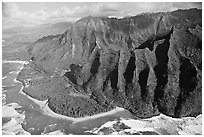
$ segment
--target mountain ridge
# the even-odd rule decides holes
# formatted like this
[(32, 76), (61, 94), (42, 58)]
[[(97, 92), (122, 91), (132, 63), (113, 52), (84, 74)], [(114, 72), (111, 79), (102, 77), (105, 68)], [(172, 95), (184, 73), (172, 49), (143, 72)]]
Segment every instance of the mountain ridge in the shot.
[[(92, 114), (109, 110), (116, 106), (125, 108), (138, 117), (149, 117), (162, 113), (173, 117), (190, 116), (195, 116), (201, 113), (202, 99), (201, 95), (202, 59), (201, 48), (202, 40), (199, 36), (202, 22), (202, 10), (194, 9), (188, 10), (179, 10), (171, 12), (144, 14), (121, 19), (111, 18), (89, 17), (81, 19), (76, 22), (66, 31), (61, 35), (45, 38), (35, 42), (29, 49), (31, 62), (20, 74), (18, 79), (22, 81), (26, 80), (25, 74), (32, 79), (34, 76), (27, 73), (30, 72), (35, 72), (38, 67), (38, 74), (43, 76), (43, 84), (41, 80), (32, 82), (32, 86), (24, 89), (24, 92), (38, 99), (45, 99), (49, 98), (49, 107), (54, 111), (61, 114), (75, 117)], [(88, 98), (78, 97), (73, 97), (69, 94), (73, 93), (87, 94)], [(34, 87), (44, 92), (32, 93)], [(83, 102), (81, 106), (79, 102)], [(46, 86), (50, 89), (45, 89)]]

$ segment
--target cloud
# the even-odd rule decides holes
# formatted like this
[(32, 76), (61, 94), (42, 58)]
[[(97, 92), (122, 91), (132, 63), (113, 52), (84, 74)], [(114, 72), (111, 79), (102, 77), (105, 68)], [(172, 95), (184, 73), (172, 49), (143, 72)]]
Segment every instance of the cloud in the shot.
[(20, 22), (20, 20), (18, 19), (20, 19), (24, 18), (22, 17), (25, 16), (25, 13), (20, 10), (18, 6), (14, 3), (8, 3), (10, 4), (4, 3), (2, 5), (2, 21), (3, 25), (2, 23), (3, 27), (6, 23), (7, 26), (19, 24)]
[[(129, 15), (135, 15), (142, 12), (154, 12), (167, 11), (171, 11), (179, 9), (199, 8), (201, 8), (201, 3), (183, 3), (175, 2), (177, 3), (167, 2), (138, 2), (128, 3), (122, 2), (124, 3), (119, 2), (121, 3), (94, 3), (86, 4), (83, 6), (79, 6), (72, 8), (63, 7), (63, 10), (60, 10), (61, 14), (61, 15), (73, 17), (77, 17), (94, 16), (118, 16), (123, 17)], [(58, 15), (57, 13), (56, 16)]]
[(47, 13), (46, 8), (43, 8), (38, 11), (34, 13), (30, 14), (30, 17), (32, 21), (37, 20), (42, 21), (46, 21), (46, 19), (50, 16), (48, 12)]
[(2, 23), (3, 27), (6, 26), (16, 26), (20, 25), (25, 26), (30, 26), (43, 23), (49, 21), (46, 19), (50, 16), (49, 14), (46, 10), (46, 8), (42, 8), (39, 10), (33, 13), (29, 13), (21, 10), (19, 6), (15, 3), (8, 2), (10, 3), (3, 3), (2, 6), (2, 19), (3, 19)]
[(154, 12), (167, 11), (171, 11), (179, 9), (198, 8), (202, 8), (202, 3), (193, 3), (165, 2), (151, 2), (153, 3), (147, 2), (136, 2), (130, 3), (126, 2), (120, 3), (122, 2), (114, 3), (88, 3), (80, 4), (80, 7), (76, 2), (74, 7), (66, 6), (70, 3), (65, 3), (63, 7), (56, 8), (56, 10), (52, 11), (49, 10), (44, 7), (39, 9), (32, 13), (29, 13), (24, 11), (15, 3), (7, 2), (9, 3), (3, 3), (2, 6), (3, 11), (2, 14), (3, 22), (3, 26), (8, 25), (6, 26), (19, 25), (30, 25), (46, 23), (52, 23), (62, 21), (69, 21), (73, 22), (81, 18), (88, 16), (115, 16), (117, 17), (132, 16), (142, 12)]
[(24, 16), (25, 14), (25, 12), (22, 12), (19, 8), (15, 3), (3, 3), (2, 6), (3, 12), (3, 16), (6, 17), (15, 19), (16, 18), (20, 18)]

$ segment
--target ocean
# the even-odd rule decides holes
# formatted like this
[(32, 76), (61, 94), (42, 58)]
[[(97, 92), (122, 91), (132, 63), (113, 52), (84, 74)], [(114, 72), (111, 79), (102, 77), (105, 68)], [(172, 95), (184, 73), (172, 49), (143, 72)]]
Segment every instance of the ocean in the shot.
[[(88, 133), (84, 131), (90, 130), (94, 128), (100, 127), (100, 126), (109, 121), (116, 120), (121, 118), (133, 118), (133, 116), (128, 112), (124, 110), (124, 111), (117, 112), (113, 114), (93, 119), (83, 121), (79, 122), (74, 122), (70, 120), (65, 120), (60, 118), (49, 116), (43, 113), (41, 109), (38, 104), (37, 104), (26, 96), (26, 95), (21, 93), (22, 85), (19, 81), (15, 81), (16, 78), (23, 64), (15, 62), (11, 62), (13, 63), (2, 63), (2, 93), (4, 97), (2, 102), (3, 106), (1, 107), (5, 108), (1, 111), (5, 117), (3, 117), (3, 121), (4, 121), (2, 129), (3, 129), (3, 134), (8, 134), (19, 133), (13, 125), (9, 128), (9, 122), (14, 122), (11, 120), (15, 119), (17, 124), (15, 125), (20, 125), (23, 127), (19, 129), (34, 135), (46, 134), (51, 132), (58, 131), (62, 132), (64, 134), (91, 134), (93, 133)], [(11, 112), (15, 113), (19, 113), (24, 119), (19, 122), (17, 118), (19, 117), (15, 116), (15, 115), (11, 117), (7, 116), (10, 111), (7, 111), (8, 107), (10, 110), (13, 106), (14, 111)], [(18, 107), (15, 106), (18, 105)]]

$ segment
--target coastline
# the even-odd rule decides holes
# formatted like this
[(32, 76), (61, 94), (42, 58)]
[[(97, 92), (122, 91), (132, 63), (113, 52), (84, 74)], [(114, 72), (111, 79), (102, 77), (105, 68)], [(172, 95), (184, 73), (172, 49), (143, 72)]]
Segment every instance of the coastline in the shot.
[(2, 107), (2, 119), (6, 119), (6, 118), (10, 119), (10, 120), (2, 125), (2, 135), (19, 135), (17, 134), (21, 133), (21, 135), (30, 135), (30, 133), (24, 130), (21, 124), (24, 122), (25, 118), (25, 114), (23, 113), (21, 114), (16, 111), (15, 108), (18, 108), (22, 106), (20, 106), (16, 103), (11, 103), (9, 104), (4, 104)]
[[(25, 114), (23, 113), (21, 114), (14, 109), (17, 108), (22, 107), (18, 105), (20, 104), (14, 103), (12, 103), (6, 104), (6, 95), (3, 93), (7, 91), (5, 90), (6, 91), (2, 92), (2, 119), (10, 119), (10, 120), (2, 125), (2, 135), (18, 135), (20, 133), (22, 135), (31, 135), (30, 133), (24, 130), (21, 124), (22, 124), (25, 119)], [(5, 61), (5, 60), (1, 62), (4, 63), (18, 63), (22, 64), (22, 65), (19, 69), (19, 66), (16, 71), (13, 71), (8, 74), (16, 73), (18, 75), (19, 72), (23, 69), (23, 65), (26, 64), (28, 62), (22, 61)], [(1, 79), (3, 80), (7, 78), (7, 76), (5, 76)], [(18, 83), (20, 82), (16, 81), (16, 77), (13, 81)], [(7, 87), (3, 85), (2, 85), (2, 87)]]
[[(171, 126), (177, 126), (182, 127), (182, 130), (178, 128), (178, 134), (182, 135), (191, 134), (201, 133), (202, 135), (202, 123), (200, 122), (200, 118), (202, 122), (202, 114), (201, 114), (195, 118), (193, 117), (173, 118), (163, 115), (165, 114), (160, 114), (160, 115), (149, 118), (144, 119), (142, 120), (128, 119), (124, 118), (119, 121), (123, 123), (126, 125), (130, 126), (132, 128), (129, 130), (123, 130), (128, 132), (135, 133), (132, 131), (150, 131), (159, 132), (159, 128), (166, 125)], [(107, 112), (100, 113), (90, 116), (79, 117), (79, 118), (70, 117), (56, 113), (49, 108), (48, 103), (48, 99), (43, 101), (33, 98), (27, 94), (23, 92), (23, 90), (24, 86), (23, 81), (19, 81), (16, 77), (13, 81), (19, 83), (21, 83), (21, 89), (18, 91), (34, 102), (39, 106), (41, 111), (43, 115), (46, 115), (54, 118), (68, 120), (68, 121), (72, 121), (72, 124), (79, 123), (77, 122), (82, 122), (95, 119), (106, 116), (114, 114), (121, 111), (125, 111), (125, 109), (118, 107)], [(21, 123), (24, 121), (25, 117), (24, 113), (22, 114), (19, 113), (14, 109), (20, 107), (19, 105), (15, 103), (10, 103), (12, 104), (6, 104), (1, 107), (4, 109), (4, 113), (2, 113), (2, 118), (11, 118), (11, 120), (7, 123), (5, 123), (2, 127), (2, 133), (3, 135), (8, 134), (12, 134), (14, 135), (20, 132), (23, 134), (28, 135), (30, 134), (22, 128)], [(111, 123), (107, 122), (106, 124), (101, 126), (99, 129), (91, 131), (87, 131), (89, 132), (93, 132), (97, 134), (98, 134), (100, 129), (102, 129), (102, 127), (112, 127)], [(26, 62), (16, 61), (8, 61), (6, 62), (13, 63), (17, 63), (21, 62), (22, 66), (23, 67), (18, 67), (18, 71), (14, 71), (18, 74), (23, 68)], [(166, 122), (162, 123), (163, 120), (167, 120), (174, 123), (176, 123), (172, 125), (167, 123)], [(185, 119), (186, 126), (182, 124)], [(114, 121), (115, 124), (118, 121)], [(148, 128), (149, 126), (151, 127), (152, 125), (152, 128)], [(171, 128), (167, 130), (171, 131)], [(60, 130), (59, 133), (61, 133)]]
[(105, 116), (111, 115), (118, 112), (122, 111), (126, 110), (125, 109), (118, 107), (117, 107), (114, 109), (110, 111), (96, 114), (91, 116), (80, 117), (78, 118), (70, 117), (55, 113), (55, 112), (50, 109), (47, 102), (49, 100), (40, 101), (31, 97), (25, 93), (23, 92), (20, 93), (24, 94), (28, 98), (34, 102), (38, 105), (39, 105), (44, 115), (46, 115), (56, 118), (68, 120), (73, 121), (73, 123), (75, 123), (89, 120), (99, 118)]
[[(114, 109), (107, 112), (100, 113), (90, 116), (80, 117), (78, 118), (70, 117), (59, 114), (56, 113), (50, 109), (47, 102), (48, 100), (41, 101), (34, 98), (33, 98), (25, 93), (23, 91), (24, 86), (23, 82), (20, 81), (15, 78), (14, 81), (15, 82), (21, 83), (22, 86), (19, 92), (20, 93), (24, 95), (28, 98), (34, 102), (38, 105), (39, 105), (44, 115), (46, 115), (56, 118), (69, 120), (74, 122), (72, 123), (75, 123), (89, 120), (99, 118), (105, 116), (111, 115), (118, 112), (122, 111), (126, 110), (125, 109), (118, 107), (117, 107)], [(3, 63), (19, 63), (25, 65), (23, 64), (27, 64), (30, 62), (22, 61), (3, 61)], [(18, 72), (17, 70), (17, 74), (22, 70), (24, 66), (23, 66), (21, 67), (20, 68)]]
[(15, 63), (24, 64), (22, 65), (27, 64), (30, 62), (24, 61), (22, 61), (18, 60), (20, 61), (14, 60), (3, 60), (2, 63)]

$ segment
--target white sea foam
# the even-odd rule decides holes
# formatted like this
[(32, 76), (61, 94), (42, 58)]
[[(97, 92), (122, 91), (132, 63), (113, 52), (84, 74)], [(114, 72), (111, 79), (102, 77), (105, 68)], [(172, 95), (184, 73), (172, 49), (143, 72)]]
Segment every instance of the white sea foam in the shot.
[(5, 76), (1, 79), (3, 80), (7, 78), (7, 76)]
[[(120, 123), (121, 122), (130, 127), (130, 129), (125, 129), (126, 132), (133, 133), (137, 131), (151, 131), (158, 132), (154, 129), (159, 128), (166, 128), (170, 133), (173, 129), (167, 129), (173, 127), (175, 128), (177, 133), (190, 135), (191, 134), (202, 134), (202, 115), (197, 116), (199, 117), (193, 118), (192, 117), (182, 118), (178, 119), (169, 117), (162, 114), (159, 115), (148, 119), (139, 120), (129, 119), (121, 119)], [(124, 109), (122, 108), (116, 107), (115, 109), (108, 112), (98, 114), (91, 116), (87, 116), (79, 118), (68, 117), (63, 115), (58, 114), (52, 111), (48, 106), (47, 101), (49, 100), (40, 101), (29, 96), (23, 92), (22, 93), (23, 85), (19, 93), (21, 93), (26, 96), (40, 106), (41, 110), (42, 110), (43, 114), (53, 117), (61, 119), (69, 120), (73, 121), (73, 123), (84, 121), (97, 118), (104, 116), (111, 115), (120, 111), (124, 111)], [(5, 134), (15, 134), (15, 132), (9, 132), (11, 131), (15, 130), (14, 129), (21, 129), (22, 127), (18, 125), (16, 121), (14, 121), (14, 119), (20, 117), (19, 113), (17, 112), (13, 112), (16, 110), (12, 110), (12, 107), (15, 107), (15, 105), (11, 106), (6, 106), (11, 108), (6, 108), (6, 113), (12, 113), (6, 116), (8, 117), (8, 116), (12, 117), (11, 123), (4, 127), (2, 133)], [(105, 127), (109, 127), (113, 128), (113, 124), (114, 124), (118, 121), (110, 121), (100, 127), (86, 132), (91, 132), (97, 134), (99, 134), (99, 130)], [(52, 135), (55, 134), (65, 134), (60, 130), (48, 133), (48, 134)], [(20, 61), (7, 61), (5, 62), (12, 63), (20, 63), (24, 64), (28, 62)], [(8, 128), (6, 127), (13, 127), (13, 129), (13, 130), (4, 130)], [(118, 132), (114, 132), (111, 134), (121, 134)], [(19, 69), (19, 73), (23, 68), (23, 66)], [(14, 79), (15, 82), (19, 82), (18, 80)], [(3, 114), (4, 117), (7, 114)], [(15, 124), (15, 128), (14, 127)]]
[(117, 123), (119, 121), (113, 121), (105, 123), (105, 124), (98, 128), (95, 128), (89, 131), (85, 131), (88, 132), (96, 134), (103, 134), (103, 130), (100, 129), (103, 129), (105, 127), (110, 129), (115, 132), (109, 133), (112, 134), (116, 134), (114, 135), (123, 134), (126, 132), (132, 134), (137, 132), (137, 133), (146, 131), (155, 132), (162, 135), (161, 130), (165, 130), (167, 133), (175, 135), (177, 134), (184, 135), (189, 135), (202, 134), (202, 115), (200, 115), (196, 117), (174, 118), (160, 114), (161, 115), (157, 116), (151, 118), (138, 120), (132, 119), (121, 119), (119, 122), (124, 124), (129, 127), (131, 128), (129, 129), (123, 129), (120, 131), (115, 130), (113, 125)]
[(14, 109), (20, 106), (16, 103), (10, 103), (12, 104), (8, 104), (4, 106), (2, 106), (2, 113), (3, 111), (2, 115), (3, 119), (5, 117), (6, 118), (17, 117), (21, 117), (21, 114), (20, 114)]
[(24, 61), (20, 61), (12, 60), (8, 61), (10, 60), (4, 60), (1, 62), (6, 63), (17, 63), (24, 64), (28, 64), (30, 62)]
[[(48, 106), (47, 101), (49, 100), (40, 101), (31, 97), (30, 96), (26, 94), (22, 91), (24, 87), (22, 86), (21, 90), (18, 92), (20, 93), (26, 96), (28, 96), (26, 97), (33, 101), (40, 106), (41, 110), (42, 110), (43, 114), (48, 115), (52, 117), (58, 118), (60, 119), (64, 119), (73, 121), (73, 123), (84, 121), (92, 119), (94, 119), (105, 116), (110, 115), (111, 115), (120, 111), (124, 111), (124, 109), (122, 108), (116, 107), (116, 108), (112, 110), (107, 112), (101, 113), (95, 115), (82, 117), (78, 118), (69, 117), (62, 115), (56, 113), (51, 110)], [(22, 84), (21, 82), (15, 79), (13, 80), (16, 82), (20, 82)], [(19, 70), (21, 71), (23, 68), (23, 67)], [(22, 61), (17, 61), (20, 62)], [(23, 63), (25, 63), (24, 61)]]
[(16, 74), (14, 73), (18, 74), (20, 72), (18, 71), (13, 71), (9, 72), (9, 74), (14, 74), (12, 73)]
[(66, 135), (63, 131), (59, 130), (51, 132), (44, 134), (41, 135)]
[(6, 94), (2, 94), (2, 105), (5, 105), (6, 103)]
[[(109, 115), (111, 115), (120, 111), (124, 111), (124, 109), (122, 108), (117, 107), (114, 109), (110, 111), (104, 113), (100, 113), (95, 115), (82, 117), (78, 118), (69, 117), (62, 115), (58, 114), (54, 112), (48, 107), (47, 100), (43, 101), (40, 101), (29, 96), (23, 92), (22, 91), (24, 87), (22, 86), (22, 87), (19, 92), (20, 93), (26, 96), (31, 100), (33, 101), (41, 107), (42, 111), (45, 115), (48, 115), (52, 117), (63, 119), (70, 120), (74, 122), (74, 123), (88, 120), (97, 118)], [(4, 60), (3, 63), (17, 63), (26, 64), (30, 62), (22, 61), (8, 61)], [(22, 84), (22, 83), (15, 78), (14, 81), (15, 82), (20, 82)], [(23, 66), (19, 69), (18, 74), (23, 68)]]
[(15, 78), (13, 81), (16, 83), (20, 83), (23, 84)]
[(22, 107), (20, 106), (16, 103), (10, 103), (12, 104), (8, 104), (4, 106), (2, 106), (2, 118), (10, 118), (12, 119), (8, 122), (4, 124), (3, 123), (2, 129), (2, 133), (3, 135), (8, 134), (12, 135), (19, 134), (29, 135), (31, 134), (25, 131), (24, 130), (21, 125), (23, 122), (25, 118), (25, 115), (23, 114), (18, 113), (15, 109), (16, 108)]
[[(3, 99), (2, 108), (2, 118), (10, 118), (12, 119), (8, 122), (3, 124), (2, 129), (2, 134), (5, 135), (13, 135), (17, 134), (24, 135), (30, 135), (30, 133), (25, 131), (22, 127), (22, 125), (21, 125), (24, 121), (25, 117), (24, 113), (21, 114), (16, 111), (15, 108), (19, 108), (22, 106), (20, 106), (16, 103), (14, 103), (6, 104), (5, 99), (6, 99), (6, 95), (4, 94), (2, 94)], [(16, 63), (25, 64), (28, 62), (22, 61), (5, 61), (4, 59), (3, 63)], [(22, 67), (17, 71), (13, 71), (8, 74), (11, 74), (15, 73), (17, 74), (21, 71), (23, 67)], [(16, 78), (12, 81), (16, 82), (20, 82), (16, 80)], [(3, 80), (8, 77), (6, 76), (1, 79)], [(4, 85), (2, 85), (2, 87), (7, 87)]]
[(69, 117), (62, 115), (58, 114), (54, 112), (49, 108), (47, 103), (48, 101), (49, 100), (40, 101), (31, 97), (26, 94), (22, 92), (20, 93), (24, 94), (28, 98), (33, 101), (40, 106), (41, 109), (44, 115), (46, 115), (57, 118), (62, 119), (70, 120), (74, 122), (72, 123), (75, 123), (89, 120), (94, 119), (105, 116), (110, 115), (111, 115), (120, 111), (124, 111), (124, 109), (122, 108), (117, 107), (114, 109), (110, 111), (102, 113), (96, 114), (91, 116), (87, 116), (78, 118)]

